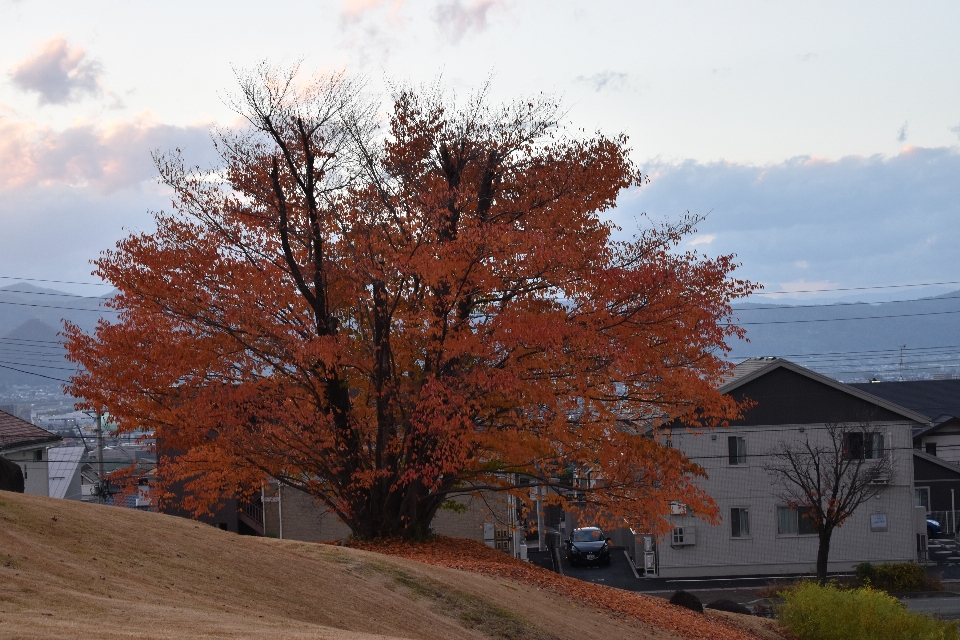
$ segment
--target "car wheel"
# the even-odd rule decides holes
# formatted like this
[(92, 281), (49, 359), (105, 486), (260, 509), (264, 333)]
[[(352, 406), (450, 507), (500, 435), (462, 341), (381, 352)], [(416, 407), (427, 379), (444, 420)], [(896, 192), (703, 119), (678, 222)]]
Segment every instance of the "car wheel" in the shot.
[(601, 561), (602, 566), (606, 566), (609, 567), (611, 563), (611, 557), (607, 557)]

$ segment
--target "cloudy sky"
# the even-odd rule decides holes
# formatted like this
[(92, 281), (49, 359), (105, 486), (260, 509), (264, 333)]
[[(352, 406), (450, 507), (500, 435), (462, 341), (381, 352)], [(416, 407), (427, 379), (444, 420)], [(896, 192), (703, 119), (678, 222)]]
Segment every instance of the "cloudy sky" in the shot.
[(374, 92), (388, 79), (431, 81), (441, 74), (449, 86), (464, 93), (492, 75), (494, 97), (504, 100), (538, 91), (561, 94), (575, 126), (629, 134), (636, 162), (652, 177), (649, 187), (625, 194), (614, 218), (628, 234), (642, 212), (659, 219), (690, 211), (710, 215), (686, 245), (710, 254), (737, 253), (744, 275), (776, 291), (960, 281), (960, 94), (960, 4), (953, 2), (601, 2), (521, 0), (347, 0), (284, 2), (55, 2), (0, 0), (0, 276), (90, 281), (88, 261), (130, 231), (150, 228), (149, 209), (166, 206), (166, 195), (154, 183), (150, 151), (180, 147), (197, 162), (211, 162), (208, 129), (237, 122), (223, 101), (234, 85), (232, 69), (249, 67), (263, 59), (285, 64), (301, 59), (307, 71), (345, 70), (366, 75)]

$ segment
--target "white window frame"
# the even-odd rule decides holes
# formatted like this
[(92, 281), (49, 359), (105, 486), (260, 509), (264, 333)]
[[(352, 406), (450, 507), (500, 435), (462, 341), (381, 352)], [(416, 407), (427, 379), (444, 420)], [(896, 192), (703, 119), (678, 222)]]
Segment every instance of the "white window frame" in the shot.
[(670, 536), (670, 546), (675, 547), (688, 546), (692, 546), (696, 544), (696, 529), (695, 525), (683, 525), (672, 529)]

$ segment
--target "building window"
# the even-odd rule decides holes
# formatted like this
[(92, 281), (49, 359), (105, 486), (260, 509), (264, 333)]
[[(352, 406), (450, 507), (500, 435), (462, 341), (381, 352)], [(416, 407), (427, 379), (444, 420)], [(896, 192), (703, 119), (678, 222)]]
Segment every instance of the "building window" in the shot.
[(849, 432), (844, 434), (843, 438), (844, 446), (844, 459), (849, 460), (878, 459), (882, 457), (884, 452), (884, 441), (883, 434), (877, 433)]
[(749, 537), (750, 534), (748, 508), (731, 508), (731, 535), (736, 538)]
[(916, 487), (915, 490), (916, 507), (924, 507), (927, 512), (930, 513), (930, 487)]
[(39, 462), (43, 460), (43, 451), (42, 449), (38, 449), (33, 452), (33, 459), (35, 462)]
[(818, 533), (815, 523), (814, 510), (812, 507), (800, 507), (794, 508), (787, 506), (777, 506), (778, 535), (810, 535)]
[(745, 438), (737, 436), (728, 436), (728, 443), (729, 465), (742, 465), (746, 464), (746, 459)]
[(671, 534), (671, 546), (675, 547), (686, 546), (690, 546), (696, 544), (696, 537), (695, 526), (687, 525), (686, 526), (674, 528)]
[(937, 455), (937, 442), (928, 442), (924, 444), (926, 453), (933, 456)]

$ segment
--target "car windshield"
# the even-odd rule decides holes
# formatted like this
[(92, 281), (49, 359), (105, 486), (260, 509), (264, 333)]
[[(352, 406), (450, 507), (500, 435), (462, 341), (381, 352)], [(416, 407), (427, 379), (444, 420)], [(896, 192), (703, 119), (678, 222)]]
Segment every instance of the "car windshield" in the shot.
[(603, 540), (603, 535), (601, 531), (597, 529), (590, 530), (577, 530), (573, 532), (573, 542), (595, 542)]

